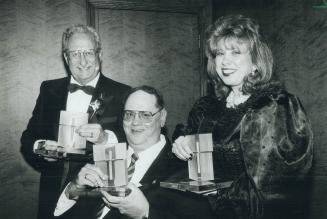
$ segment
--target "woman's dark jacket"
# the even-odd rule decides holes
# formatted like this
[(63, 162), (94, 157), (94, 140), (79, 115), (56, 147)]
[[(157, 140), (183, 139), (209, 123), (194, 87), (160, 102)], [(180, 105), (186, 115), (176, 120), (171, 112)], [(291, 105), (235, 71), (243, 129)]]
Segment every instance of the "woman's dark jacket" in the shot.
[(224, 191), (210, 200), (217, 214), (224, 217), (241, 218), (253, 218), (270, 215), (266, 212), (282, 210), (278, 207), (286, 207), (285, 203), (289, 203), (301, 196), (301, 187), (307, 174), (311, 167), (313, 155), (313, 135), (310, 122), (298, 98), (277, 86), (268, 86), (254, 93), (246, 102), (239, 105), (235, 108), (226, 108), (226, 100), (218, 100), (216, 96), (206, 96), (199, 99), (195, 104), (189, 115), (187, 130), (187, 134), (204, 133), (213, 133), (214, 146), (214, 163), (215, 177), (228, 180), (232, 179), (233, 183), (231, 188)]

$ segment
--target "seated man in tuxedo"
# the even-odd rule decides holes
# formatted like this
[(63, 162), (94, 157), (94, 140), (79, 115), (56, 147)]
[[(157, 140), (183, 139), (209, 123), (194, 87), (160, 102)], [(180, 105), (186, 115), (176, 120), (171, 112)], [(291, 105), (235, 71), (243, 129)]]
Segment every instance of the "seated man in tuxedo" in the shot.
[[(176, 168), (174, 161), (169, 155), (169, 151), (171, 147), (170, 142), (161, 134), (161, 130), (165, 123), (167, 114), (164, 104), (163, 97), (154, 88), (147, 86), (141, 86), (130, 90), (125, 100), (123, 116), (123, 126), (126, 136), (128, 144), (128, 154), (130, 158), (133, 153), (138, 157), (135, 163), (135, 170), (131, 178), (129, 186), (132, 191), (127, 197), (120, 197), (112, 196), (103, 191), (103, 197), (99, 201), (93, 198), (71, 197), (68, 195), (77, 187), (86, 186), (97, 187), (103, 184), (101, 179), (106, 179), (106, 177), (99, 168), (92, 164), (88, 164), (80, 170), (77, 176), (66, 188), (59, 199), (54, 215), (66, 218), (86, 218), (90, 219), (107, 218), (119, 218), (122, 216), (127, 216), (131, 218), (140, 218), (147, 217), (156, 218), (165, 216), (162, 211), (158, 216), (158, 212), (150, 207), (147, 198), (147, 192), (154, 188), (163, 180), (172, 175)], [(101, 205), (106, 206), (101, 209)]]
[[(39, 198), (39, 202), (38, 219), (48, 219), (53, 217), (53, 212), (62, 187), (67, 177), (68, 173), (78, 171), (83, 165), (78, 164), (78, 162), (65, 162), (54, 159), (46, 158), (40, 158), (33, 153), (33, 148), (35, 148), (41, 140), (45, 141), (45, 148), (51, 148), (57, 146), (60, 111), (64, 110), (72, 112), (78, 112), (89, 113), (89, 124), (81, 126), (77, 131), (79, 135), (86, 138), (89, 145), (95, 143), (101, 143), (112, 140), (111, 136), (116, 136), (119, 141), (124, 141), (125, 137), (119, 120), (122, 107), (122, 100), (129, 87), (105, 77), (101, 71), (101, 59), (102, 55), (100, 38), (98, 34), (93, 28), (82, 25), (76, 25), (69, 28), (63, 33), (62, 44), (62, 52), (65, 62), (69, 69), (69, 73), (67, 77), (58, 79), (45, 81), (41, 84), (40, 93), (38, 98), (31, 118), (21, 138), (21, 151), (26, 161), (37, 170), (41, 172)], [(94, 102), (99, 103), (96, 107), (91, 107)]]

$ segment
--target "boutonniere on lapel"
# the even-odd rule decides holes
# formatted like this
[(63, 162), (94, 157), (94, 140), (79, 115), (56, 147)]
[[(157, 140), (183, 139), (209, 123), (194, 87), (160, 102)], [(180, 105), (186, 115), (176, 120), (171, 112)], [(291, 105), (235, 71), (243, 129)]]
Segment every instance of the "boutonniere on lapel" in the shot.
[(96, 119), (100, 119), (98, 118), (104, 113), (105, 109), (112, 98), (112, 96), (107, 96), (103, 93), (100, 93), (96, 99), (90, 103), (89, 108), (93, 109), (89, 111), (90, 115), (89, 119), (91, 120), (92, 118), (96, 117)]
[(91, 120), (95, 115), (99, 116), (102, 115), (104, 106), (104, 95), (101, 93), (95, 100), (91, 102), (89, 106), (92, 110), (90, 113), (91, 113), (90, 118)]

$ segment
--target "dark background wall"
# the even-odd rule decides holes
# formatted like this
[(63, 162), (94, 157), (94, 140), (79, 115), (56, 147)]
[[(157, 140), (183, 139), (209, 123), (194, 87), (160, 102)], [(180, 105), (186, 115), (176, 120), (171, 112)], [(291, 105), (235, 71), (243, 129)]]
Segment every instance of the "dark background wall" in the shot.
[[(44, 80), (61, 77), (66, 75), (60, 53), (62, 31), (68, 26), (74, 23), (86, 23), (85, 0), (1, 0), (0, 8), (0, 112), (0, 218), (35, 218), (36, 214), (39, 175), (26, 164), (19, 153), (19, 139), (25, 127), (33, 109), (38, 92), (39, 85)], [(326, 129), (327, 123), (326, 113), (327, 85), (327, 7), (317, 8), (312, 6), (322, 5), (324, 1), (316, 0), (213, 0), (213, 14), (214, 18), (231, 13), (241, 13), (252, 17), (258, 20), (262, 30), (273, 51), (275, 59), (275, 73), (285, 84), (289, 91), (299, 96), (311, 119), (315, 137), (315, 156), (313, 172), (313, 185), (310, 200), (311, 218), (327, 218), (326, 204), (327, 200), (327, 176), (327, 149), (323, 146), (327, 139)]]

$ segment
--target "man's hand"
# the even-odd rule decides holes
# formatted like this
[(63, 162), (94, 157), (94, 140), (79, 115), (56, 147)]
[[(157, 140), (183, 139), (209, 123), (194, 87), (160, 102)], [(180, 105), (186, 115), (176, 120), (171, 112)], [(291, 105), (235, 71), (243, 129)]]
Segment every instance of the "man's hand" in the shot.
[(131, 192), (128, 196), (124, 197), (118, 197), (109, 195), (107, 192), (101, 191), (103, 198), (102, 198), (106, 205), (117, 208), (120, 212), (120, 213), (132, 218), (138, 219), (140, 218), (147, 217), (149, 212), (149, 204), (146, 198), (140, 189), (133, 184), (134, 183), (129, 183), (128, 187), (132, 190)]
[(108, 134), (103, 130), (100, 124), (87, 124), (79, 127), (76, 131), (81, 137), (84, 137), (89, 141), (96, 144), (101, 144), (106, 143), (108, 138)]
[(192, 159), (193, 153), (189, 146), (188, 147), (187, 142), (184, 136), (181, 136), (177, 138), (173, 144), (172, 151), (178, 158), (185, 161), (191, 159)]
[(86, 164), (80, 171), (77, 176), (73, 181), (69, 183), (65, 192), (66, 197), (70, 199), (76, 199), (79, 197), (73, 194), (78, 189), (86, 187), (84, 186), (97, 187), (103, 187), (104, 185), (103, 180), (107, 180), (108, 177), (104, 174), (103, 174), (99, 168), (92, 164)]
[(91, 187), (103, 187), (104, 185), (103, 180), (107, 180), (108, 178), (108, 176), (102, 173), (100, 169), (93, 164), (86, 164), (80, 171), (77, 176), (75, 180), (71, 183), (73, 183), (78, 187), (90, 186)]
[[(47, 140), (43, 143), (45, 144), (41, 147), (44, 148), (46, 150), (58, 151), (56, 150), (61, 149), (63, 148), (59, 146), (58, 143), (58, 142), (50, 140)], [(57, 159), (48, 157), (43, 157), (46, 161), (53, 162), (57, 161)]]

